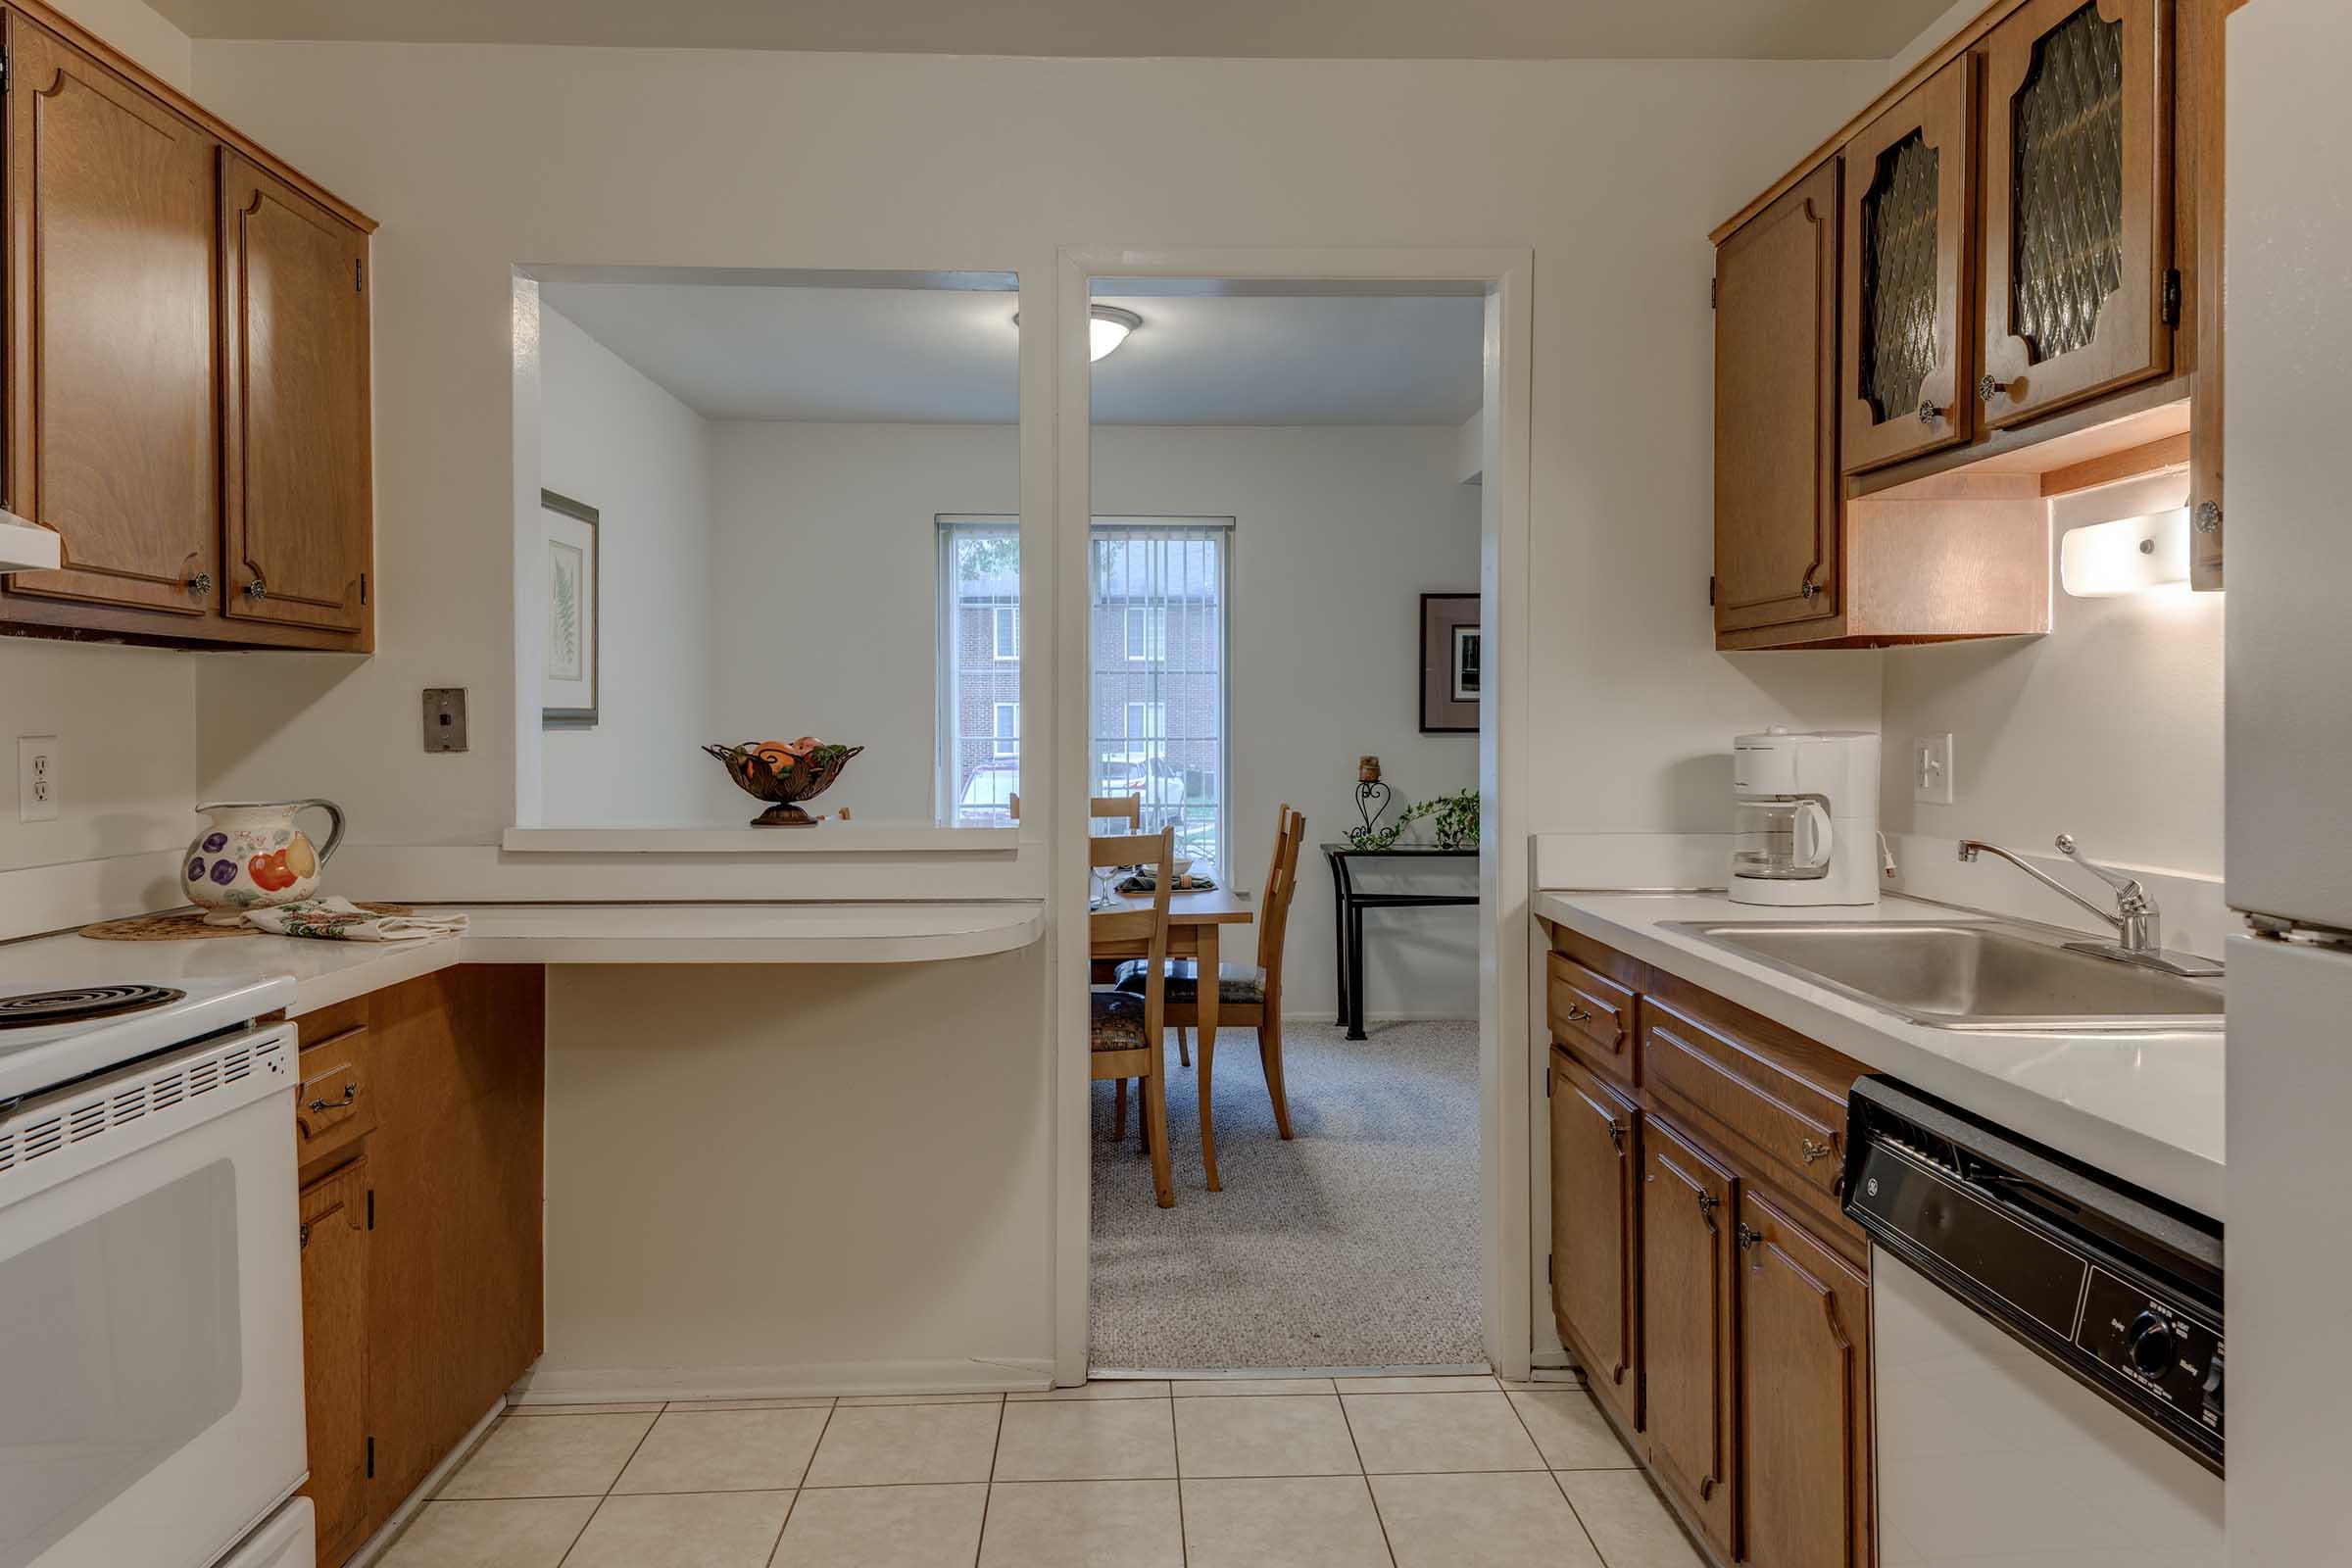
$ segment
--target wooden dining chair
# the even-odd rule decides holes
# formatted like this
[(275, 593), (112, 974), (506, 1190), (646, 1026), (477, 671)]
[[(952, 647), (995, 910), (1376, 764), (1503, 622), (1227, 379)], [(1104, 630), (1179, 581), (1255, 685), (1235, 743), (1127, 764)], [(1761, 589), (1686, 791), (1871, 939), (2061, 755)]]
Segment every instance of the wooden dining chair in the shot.
[(1091, 1079), (1115, 1081), (1119, 1108), (1114, 1133), (1123, 1142), (1127, 1079), (1141, 1079), (1143, 1135), (1150, 1154), (1158, 1207), (1174, 1206), (1166, 1112), (1164, 1060), (1170, 904), (1174, 837), (1172, 826), (1155, 834), (1090, 837), (1090, 866), (1152, 866), (1154, 888), (1151, 908), (1089, 912), (1090, 944), (1146, 942), (1149, 982), (1131, 991), (1116, 989), (1091, 991)]
[(1089, 809), (1090, 819), (1114, 819), (1127, 821), (1131, 834), (1142, 830), (1142, 799), (1138, 796), (1120, 795), (1107, 797), (1090, 797)]
[[(1256, 1029), (1262, 1064), (1280, 1137), (1293, 1138), (1283, 1072), (1281, 1030), (1281, 980), (1287, 917), (1296, 887), (1298, 859), (1304, 830), (1304, 817), (1285, 804), (1280, 808), (1272, 858), (1259, 901), (1255, 964), (1219, 964), (1219, 1024)], [(1180, 1057), (1189, 1061), (1184, 1033), (1198, 1024), (1198, 963), (1192, 958), (1178, 958), (1166, 962), (1166, 1017), (1178, 1031)], [(1142, 960), (1122, 965), (1120, 988), (1130, 995), (1144, 995), (1151, 974)]]

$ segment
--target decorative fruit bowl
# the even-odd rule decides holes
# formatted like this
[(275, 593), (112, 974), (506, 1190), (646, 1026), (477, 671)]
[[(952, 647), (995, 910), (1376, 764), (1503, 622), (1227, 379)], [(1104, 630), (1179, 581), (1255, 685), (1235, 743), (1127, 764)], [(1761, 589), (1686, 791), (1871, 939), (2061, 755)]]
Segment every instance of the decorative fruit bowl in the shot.
[(796, 804), (822, 794), (836, 779), (848, 761), (864, 748), (821, 742), (808, 735), (793, 742), (756, 741), (729, 746), (707, 744), (702, 750), (721, 762), (731, 779), (754, 798), (775, 804), (750, 823), (756, 826), (811, 826), (817, 820)]

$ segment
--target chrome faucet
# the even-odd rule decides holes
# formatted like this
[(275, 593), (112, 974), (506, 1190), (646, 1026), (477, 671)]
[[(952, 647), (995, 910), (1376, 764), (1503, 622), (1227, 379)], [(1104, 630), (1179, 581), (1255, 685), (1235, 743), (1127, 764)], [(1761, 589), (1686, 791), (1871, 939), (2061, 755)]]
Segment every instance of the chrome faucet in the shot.
[(1960, 840), (1957, 858), (1972, 863), (1981, 853), (1988, 853), (2008, 862), (2112, 926), (2117, 931), (2117, 942), (2069, 942), (2066, 949), (2187, 977), (2219, 976), (2222, 966), (2199, 956), (2164, 950), (2161, 938), (2161, 912), (2153, 896), (2138, 879), (2094, 862), (2082, 856), (2071, 833), (2059, 833), (2054, 846), (2073, 862), (2083, 867), (2115, 890), (2117, 907), (2112, 911), (2101, 907), (2009, 850), (1977, 840)]

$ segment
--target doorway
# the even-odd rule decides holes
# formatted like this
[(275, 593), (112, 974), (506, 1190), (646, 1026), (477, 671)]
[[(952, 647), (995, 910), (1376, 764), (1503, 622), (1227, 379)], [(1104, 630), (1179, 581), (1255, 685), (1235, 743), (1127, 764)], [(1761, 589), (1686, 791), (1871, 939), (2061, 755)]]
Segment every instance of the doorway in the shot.
[[(1522, 252), (1231, 257), (1070, 252), (1063, 257), (1063, 339), (1098, 351), (1062, 365), (1058, 621), (1073, 630), (1056, 661), (1056, 784), (1065, 796), (1139, 793), (1140, 828), (1173, 827), (1212, 885), (1191, 896), (1243, 906), (1222, 947), (1225, 1011), (1212, 1056), (1190, 1028), (1170, 1038), (1164, 1078), (1175, 1206), (1155, 1206), (1135, 1095), (1122, 1115), (1109, 1083), (1063, 1098), (1064, 1188), (1083, 1192), (1079, 1227), (1062, 1211), (1057, 1373), (1274, 1372), (1368, 1368), (1526, 1369), (1526, 882), (1506, 726), (1525, 533), (1525, 285)], [(1349, 1041), (1342, 991), (1349, 984), (1328, 847), (1435, 849), (1439, 812), (1450, 846), (1481, 827), (1468, 854), (1349, 860), (1358, 892), (1452, 894), (1462, 904), (1378, 909), (1352, 976), (1369, 1028)], [(1086, 960), (1083, 889), (1063, 921), (1062, 973), (1136, 989)], [(1083, 836), (1128, 825), (1056, 813), (1057, 864), (1085, 863)], [(1454, 601), (1455, 618), (1433, 646), (1424, 634), (1425, 595)], [(1278, 836), (1287, 808), (1307, 817), (1288, 868)], [(1444, 664), (1435, 713), (1420, 689), (1429, 658)], [(1086, 985), (1063, 986), (1063, 1014), (1092, 1012)]]

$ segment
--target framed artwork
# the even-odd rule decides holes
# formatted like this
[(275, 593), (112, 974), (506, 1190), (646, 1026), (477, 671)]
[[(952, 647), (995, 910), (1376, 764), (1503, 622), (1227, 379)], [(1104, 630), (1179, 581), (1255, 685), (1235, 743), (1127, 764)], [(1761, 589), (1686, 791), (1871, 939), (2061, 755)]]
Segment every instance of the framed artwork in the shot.
[(599, 589), (599, 514), (595, 508), (543, 488), (541, 498), (546, 557), (545, 652), (541, 682), (542, 723), (548, 727), (590, 727), (598, 722), (601, 599)]
[(1419, 729), (1425, 733), (1477, 733), (1483, 677), (1483, 655), (1479, 595), (1472, 593), (1422, 594), (1421, 599), (1420, 654), (1421, 669)]

